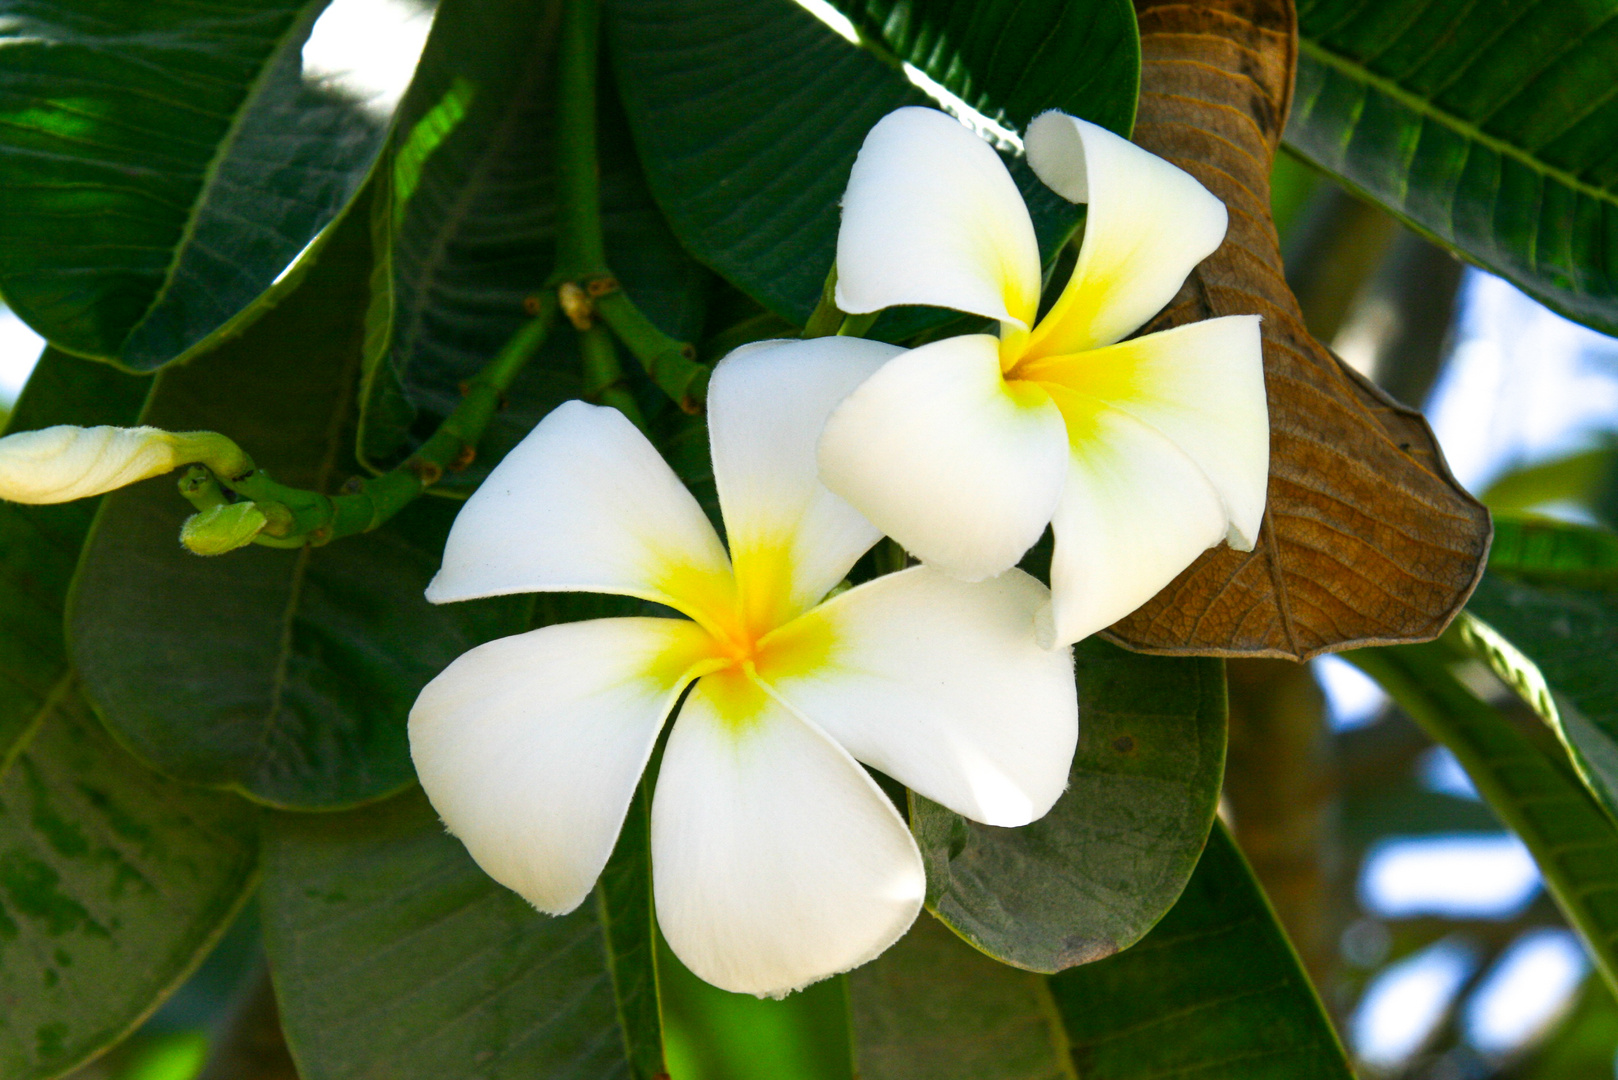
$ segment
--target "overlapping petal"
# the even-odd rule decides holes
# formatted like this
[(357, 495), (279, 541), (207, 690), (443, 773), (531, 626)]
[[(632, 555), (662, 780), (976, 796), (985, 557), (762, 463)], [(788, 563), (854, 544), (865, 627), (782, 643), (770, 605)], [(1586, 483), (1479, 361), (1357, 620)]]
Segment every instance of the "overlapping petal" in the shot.
[(1268, 474), (1269, 432), (1258, 316), (1232, 316), (1201, 321), (1087, 352), (1024, 362), (1017, 370), (1018, 376), (1092, 398), (1133, 417), (1161, 434), (1196, 463), (1220, 497), (1228, 519), (1227, 540), (1237, 550), (1251, 550), (1257, 538), (1265, 504)]
[(1021, 195), (997, 154), (977, 135), (945, 113), (929, 108), (905, 107), (886, 115), (869, 133), (854, 164), (843, 203), (842, 226), (838, 236), (836, 302), (843, 311), (863, 314), (894, 305), (917, 304), (945, 307), (1031, 328), (1041, 293), (1041, 263), (1032, 223)]
[(723, 673), (702, 678), (684, 705), (666, 746), (652, 812), (654, 891), (659, 923), (676, 955), (695, 973), (714, 985), (736, 992), (778, 995), (871, 960), (904, 934), (921, 908), (925, 885), (921, 858), (901, 817), (866, 772), (826, 735), (773, 700), (743, 675)]
[(713, 463), (730, 551), (748, 623), (773, 627), (811, 606), (844, 577), (852, 565), (881, 535), (860, 513), (821, 484), (816, 457), (817, 440), (832, 409), (886, 361), (904, 350), (895, 346), (849, 337), (829, 337), (807, 340), (761, 342), (735, 351), (716, 367), (709, 386), (709, 418)]
[(607, 861), (662, 724), (697, 664), (711, 649), (709, 636), (695, 624), (683, 619), (621, 618), (561, 624), (485, 644), (461, 656), (422, 691), (409, 718), (411, 753), (422, 785), (443, 820), (487, 873), (543, 911), (556, 915), (573, 909), (586, 897)]
[(494, 470), (458, 514), (446, 544), (442, 567), (427, 589), (427, 599), (439, 603), (506, 594), (551, 591), (586, 591), (633, 595), (675, 607), (698, 618), (725, 601), (732, 589), (728, 556), (699, 505), (646, 438), (617, 410), (570, 400), (551, 412)]
[(1056, 539), (1051, 569), (1052, 621), (1044, 629), (1058, 645), (1075, 642), (1117, 621), (1151, 598), (1200, 553), (1225, 537), (1228, 519), (1218, 494), (1196, 463), (1162, 434), (1129, 415), (1088, 398), (1055, 392), (1075, 436), (1066, 486), (1051, 525)]
[(1067, 286), (1026, 345), (1025, 356), (1040, 356), (1076, 352), (1114, 343), (1137, 329), (1169, 303), (1195, 265), (1217, 248), (1226, 233), (1227, 213), (1223, 203), (1186, 172), (1097, 125), (1054, 111), (1040, 115), (1029, 127), (1025, 141), (1030, 166), (1045, 184), (1070, 201), (1089, 203), (1084, 234), (1077, 261)]
[[(1066, 648), (1047, 650), (1035, 643), (1035, 619), (1050, 597), (1042, 583), (1016, 569), (988, 581), (965, 584), (924, 566), (875, 579), (828, 601), (765, 641), (758, 663), (759, 674), (783, 700), (810, 719), (857, 758), (969, 818), (996, 826), (1020, 826), (1045, 815), (1065, 787), (1076, 742), (1078, 721), (1071, 652)], [(784, 663), (775, 661), (772, 646), (780, 649)]]
[(823, 482), (920, 559), (966, 581), (994, 576), (1010, 568), (1041, 535), (1060, 497), (1066, 468), (1067, 440), (1061, 414), (1041, 388), (1008, 383), (1001, 377), (997, 340), (981, 334), (945, 339), (897, 356), (851, 394), (832, 414), (821, 438), (819, 458)]

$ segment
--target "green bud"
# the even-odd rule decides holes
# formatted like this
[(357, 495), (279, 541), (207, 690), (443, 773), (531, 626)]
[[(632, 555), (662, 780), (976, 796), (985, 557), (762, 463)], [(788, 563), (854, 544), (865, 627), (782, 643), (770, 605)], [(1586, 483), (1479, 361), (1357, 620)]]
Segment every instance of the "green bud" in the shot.
[(220, 555), (250, 544), (267, 523), (266, 516), (253, 501), (241, 502), (214, 506), (193, 515), (185, 521), (181, 531), (181, 544), (195, 554), (201, 556)]

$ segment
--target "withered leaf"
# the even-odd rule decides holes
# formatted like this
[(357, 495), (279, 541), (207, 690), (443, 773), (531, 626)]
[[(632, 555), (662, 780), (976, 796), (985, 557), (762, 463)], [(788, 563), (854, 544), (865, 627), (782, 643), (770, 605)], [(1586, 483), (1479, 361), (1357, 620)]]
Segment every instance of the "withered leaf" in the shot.
[(1290, 102), (1296, 53), (1295, 16), (1288, 0), (1136, 0), (1143, 50), (1142, 89), (1134, 141), (1195, 175), (1230, 208), (1230, 229), (1224, 244), (1195, 271), (1174, 301), (1143, 333), (1219, 315), (1257, 313), (1263, 316), (1264, 358), (1271, 424), (1271, 468), (1265, 521), (1255, 550), (1244, 554), (1222, 546), (1204, 554), (1152, 600), (1105, 632), (1119, 643), (1146, 652), (1305, 658), (1348, 647), (1428, 640), (1441, 632), (1468, 597), (1481, 575), (1490, 537), (1488, 512), (1453, 479), (1421, 414), (1398, 404), (1346, 366), (1308, 333), (1284, 277), (1269, 202), (1268, 176)]

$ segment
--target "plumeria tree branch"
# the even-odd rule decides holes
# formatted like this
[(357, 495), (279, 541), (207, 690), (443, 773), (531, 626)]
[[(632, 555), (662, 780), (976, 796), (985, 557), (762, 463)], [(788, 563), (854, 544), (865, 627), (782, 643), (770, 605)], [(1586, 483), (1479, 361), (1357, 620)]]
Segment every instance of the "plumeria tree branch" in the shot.
[[(199, 509), (182, 535), (187, 547), (200, 554), (219, 554), (250, 542), (279, 547), (318, 545), (379, 527), (449, 472), (469, 464), (477, 444), (520, 370), (544, 343), (557, 319), (557, 301), (549, 296), (541, 298), (538, 314), (517, 331), (487, 367), (465, 386), (462, 400), (436, 431), (409, 459), (379, 477), (351, 480), (340, 494), (330, 495), (280, 484), (253, 463), (248, 455), (223, 436), (213, 435), (222, 449), (214, 457), (198, 461), (180, 482), (181, 493)], [(243, 536), (245, 510), (224, 516), (222, 507), (242, 505), (241, 499), (251, 503), (264, 520), (259, 532)], [(226, 489), (238, 498), (233, 502), (225, 493)]]
[[(600, 372), (590, 372), (590, 365), (602, 362), (611, 343), (587, 336), (598, 317), (638, 360), (650, 379), (682, 409), (693, 414), (702, 411), (710, 368), (696, 361), (696, 348), (659, 330), (627, 295), (607, 265), (601, 213), (597, 135), (597, 97), (600, 17), (599, 0), (569, 0), (564, 4), (560, 43), (556, 155), (558, 196), (557, 265), (549, 285), (558, 291), (565, 313), (584, 339), (587, 390)], [(623, 407), (630, 399), (627, 393), (591, 398), (637, 416)], [(595, 388), (602, 393), (619, 385), (614, 379)]]

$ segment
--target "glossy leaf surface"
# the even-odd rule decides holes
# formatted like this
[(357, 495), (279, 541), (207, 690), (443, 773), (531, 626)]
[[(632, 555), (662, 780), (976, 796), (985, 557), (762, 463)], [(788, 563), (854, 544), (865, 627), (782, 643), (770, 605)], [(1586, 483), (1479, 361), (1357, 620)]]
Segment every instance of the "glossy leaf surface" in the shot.
[[(1138, 53), (1128, 6), (1113, 0), (1084, 5), (1010, 2), (957, 3), (944, 0), (902, 5), (880, 1), (842, 4), (885, 59), (846, 40), (806, 11), (782, 0), (613, 0), (608, 4), (610, 55), (651, 188), (678, 237), (697, 257), (771, 310), (801, 326), (813, 309), (833, 260), (840, 201), (856, 152), (876, 120), (900, 105), (934, 103), (905, 77), (896, 61), (910, 62), (984, 112), (1018, 130), (1045, 108), (1061, 108), (1127, 134), (1133, 116)], [(1039, 184), (1020, 157), (1009, 161), (1034, 218), (1042, 249), (1048, 260), (1075, 226), (1081, 211)]]
[[(62, 633), (63, 610), (79, 552), (94, 516), (97, 501), (85, 500), (65, 504), (30, 506), (0, 502), (0, 642), (0, 774), (21, 743), (68, 664)], [(46, 348), (6, 423), (6, 433), (39, 429), (61, 423), (127, 425), (136, 419), (151, 381)]]
[(1618, 132), (1618, 98), (1611, 93), (1612, 73), (1618, 66), (1618, 4), (1610, 0), (1553, 0), (1525, 5), (1502, 0), (1410, 4), (1397, 0), (1300, 0), (1297, 99), (1287, 130), (1287, 144), (1421, 231), (1510, 280), (1558, 311), (1607, 333), (1618, 331), (1618, 165), (1610, 151)]
[(0, 185), (8, 194), (0, 210), (0, 292), (30, 325), (64, 350), (147, 371), (188, 353), (242, 315), (357, 191), (381, 144), (387, 112), (367, 108), (305, 67), (303, 48), (327, 0), (233, 0), (205, 5), (169, 0), (122, 5), (47, 4), (17, 0), (0, 5), (7, 61), (0, 73)]
[[(401, 107), (394, 211), (399, 228), (381, 278), (387, 288), (373, 299), (373, 345), (368, 354), (360, 453), (370, 463), (388, 466), (432, 431), (459, 399), (459, 385), (479, 372), (528, 318), (524, 302), (542, 293), (555, 267), (555, 128), (559, 0), (446, 0), (439, 12), (410, 95)], [(665, 332), (689, 341), (700, 332), (710, 278), (678, 245), (650, 199), (610, 85), (602, 84), (600, 150), (602, 222), (609, 265), (638, 306)], [(468, 471), (444, 478), (444, 487), (466, 491), (554, 406), (583, 392), (575, 333), (563, 321), (518, 379)], [(411, 138), (424, 125), (443, 136), (425, 144)], [(639, 385), (635, 359), (619, 350), (632, 381)], [(446, 114), (445, 102), (464, 103)]]
[(1261, 314), (1271, 435), (1270, 481), (1264, 522), (1252, 553), (1221, 546), (1205, 553), (1149, 602), (1107, 632), (1132, 648), (1171, 653), (1274, 656), (1301, 659), (1350, 645), (1426, 640), (1442, 631), (1474, 587), (1488, 546), (1489, 526), (1486, 511), (1451, 477), (1435, 439), (1420, 414), (1394, 402), (1342, 363), (1309, 334), (1284, 276), (1269, 207), (1269, 177), (1292, 87), (1291, 6), (1281, 0), (1141, 0), (1142, 92), (1134, 141), (1187, 170), (1227, 204), (1230, 228), (1223, 245), (1199, 266), (1149, 331), (1223, 315)]
[(1549, 891), (1610, 985), (1618, 985), (1618, 828), (1578, 780), (1556, 743), (1538, 744), (1494, 708), (1471, 694), (1448, 670), (1457, 655), (1443, 643), (1361, 650), (1346, 657), (1375, 679), (1436, 740), (1450, 749), (1472, 780), (1480, 795), (1532, 853)]
[[(1468, 605), (1468, 614), (1482, 619), (1486, 626), (1461, 625), (1461, 632), (1498, 672), (1558, 733), (1593, 795), (1618, 819), (1618, 591), (1537, 583), (1490, 571)], [(1491, 630), (1504, 637), (1503, 642), (1492, 639)], [(1565, 552), (1556, 562), (1565, 567)]]
[(1045, 977), (998, 963), (969, 946), (938, 921), (923, 914), (903, 939), (874, 961), (852, 972), (848, 978), (855, 1055), (861, 1080), (933, 1080), (941, 1076), (967, 1080), (1077, 1080), (1067, 1048), (1067, 1041)]
[(160, 778), (115, 745), (71, 686), (65, 685), (56, 705), (0, 785), (0, 1003), (0, 1074), (11, 1080), (37, 1080), (58, 1076), (122, 1038), (163, 1001), (204, 958), (250, 893), (256, 877), (258, 811), (233, 795), (208, 792)]
[(928, 866), (928, 906), (959, 934), (990, 955), (1035, 971), (1057, 971), (1113, 954), (1139, 940), (1176, 900), (1197, 862), (1214, 815), (1224, 764), (1226, 720), (1223, 666), (1217, 659), (1141, 657), (1095, 639), (1076, 647), (1081, 734), (1067, 789), (1047, 816), (1022, 828), (1006, 829), (973, 823), (912, 793), (910, 821)]
[[(544, 917), (479, 870), (417, 792), (338, 816), (277, 815), (266, 840), (264, 902), (266, 937), (286, 1031), (304, 1080), (345, 1080), (386, 1076), (392, 1080), (437, 1080), (449, 1076), (566, 1080), (652, 1080), (660, 1061), (655, 1028), (639, 1027), (626, 1043), (608, 960), (617, 963), (619, 987), (628, 979), (650, 987), (650, 920), (630, 950), (618, 928), (604, 934), (597, 897), (566, 917)], [(655, 1024), (656, 1013), (632, 1006), (622, 1015)], [(637, 839), (627, 832), (615, 863)]]
[[(420, 499), (380, 529), (321, 547), (289, 550), (252, 546), (211, 560), (192, 556), (175, 539), (188, 509), (167, 476), (116, 492), (106, 500), (85, 553), (69, 614), (73, 656), (90, 697), (122, 741), (152, 765), (177, 778), (236, 789), (258, 800), (283, 807), (326, 808), (377, 798), (411, 782), (405, 719), (420, 687), (472, 645), (521, 627), (527, 604), (520, 599), (432, 607), (421, 595), (438, 562), (456, 505)], [(296, 292), (243, 336), (198, 361), (162, 373), (143, 421), (172, 430), (207, 429), (228, 432), (281, 483), (332, 492), (359, 467), (350, 457), (370, 249), (364, 212), (349, 218)]]
[(1199, 864), (1179, 902), (1139, 944), (1117, 956), (1052, 977), (1049, 985), (1067, 1030), (1078, 1075), (1088, 1080), (1139, 1080), (1167, 1076), (1194, 1076), (1201, 1080), (1349, 1080), (1353, 1075), (1324, 1011), (1258, 883), (1222, 823), (1215, 825)]

